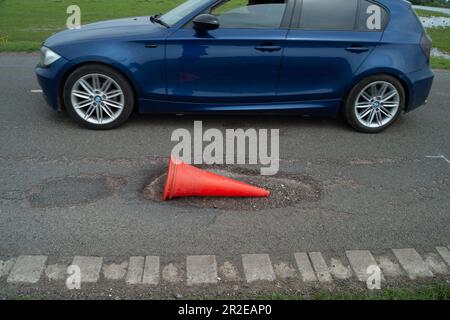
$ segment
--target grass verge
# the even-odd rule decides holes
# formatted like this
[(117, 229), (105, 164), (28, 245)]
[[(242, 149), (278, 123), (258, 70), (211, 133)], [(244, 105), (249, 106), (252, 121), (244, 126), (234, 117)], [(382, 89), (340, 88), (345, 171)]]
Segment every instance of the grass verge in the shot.
[(429, 28), (427, 29), (427, 33), (429, 34), (433, 41), (433, 47), (445, 52), (450, 53), (450, 27), (441, 27), (437, 28)]
[[(43, 41), (52, 34), (64, 29), (67, 17), (66, 8), (74, 2), (71, 0), (0, 0), (0, 52), (27, 52), (39, 50)], [(97, 21), (123, 17), (149, 15), (167, 11), (185, 0), (130, 0), (126, 1), (120, 0), (76, 0), (77, 5), (81, 8), (83, 24)], [(433, 28), (427, 30), (433, 40), (433, 45), (441, 51), (450, 52), (450, 28)], [(438, 58), (433, 58), (431, 62), (433, 68), (450, 69), (450, 59)], [(446, 16), (446, 15), (418, 9), (419, 14), (423, 16)]]
[(431, 64), (432, 68), (437, 69), (445, 69), (449, 70), (450, 68), (450, 59), (434, 57), (432, 57), (431, 60)]
[(0, 51), (34, 51), (39, 49), (43, 41), (52, 34), (65, 29), (66, 23), (68, 16), (66, 12), (68, 6), (75, 3), (81, 8), (81, 19), (83, 25), (95, 21), (111, 19), (123, 17), (142, 16), (149, 16), (153, 14), (165, 12), (176, 6), (184, 0), (109, 0), (79, 0), (75, 1), (69, 0), (0, 0)]
[[(364, 291), (357, 292), (353, 291), (342, 291), (330, 292), (322, 291), (314, 294), (308, 299), (317, 300), (450, 300), (450, 286), (445, 284), (437, 284), (416, 288), (391, 288), (383, 290), (370, 292)], [(266, 300), (304, 300), (304, 296), (296, 295), (273, 294), (271, 295), (264, 295), (259, 297), (259, 299)]]
[(416, 13), (421, 17), (449, 17), (450, 19), (450, 15), (447, 14), (442, 12), (428, 11), (429, 10), (415, 9)]

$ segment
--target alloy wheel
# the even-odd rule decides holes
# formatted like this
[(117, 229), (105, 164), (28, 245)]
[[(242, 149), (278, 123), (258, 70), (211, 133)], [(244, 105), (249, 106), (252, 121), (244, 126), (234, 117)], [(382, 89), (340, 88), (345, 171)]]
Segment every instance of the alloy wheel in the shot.
[(388, 81), (376, 81), (363, 88), (356, 98), (355, 108), (357, 120), (363, 125), (370, 128), (380, 128), (390, 123), (395, 117), (400, 106), (400, 95), (396, 87)]
[(74, 109), (80, 118), (92, 124), (103, 125), (111, 123), (117, 119), (123, 112), (125, 105), (125, 98), (123, 90), (115, 80), (110, 77), (103, 74), (89, 74), (80, 78), (73, 86), (71, 92), (71, 101)]

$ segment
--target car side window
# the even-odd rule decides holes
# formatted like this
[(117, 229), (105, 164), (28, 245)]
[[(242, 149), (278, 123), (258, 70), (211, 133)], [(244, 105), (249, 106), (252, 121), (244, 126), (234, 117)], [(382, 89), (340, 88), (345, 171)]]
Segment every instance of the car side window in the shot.
[(280, 28), (281, 26), (287, 5), (287, 0), (228, 0), (230, 1), (225, 1), (211, 9), (211, 14), (215, 15), (219, 18), (220, 28)]
[(300, 27), (301, 29), (312, 30), (354, 30), (358, 8), (358, 0), (303, 0), (302, 10), (301, 8)]

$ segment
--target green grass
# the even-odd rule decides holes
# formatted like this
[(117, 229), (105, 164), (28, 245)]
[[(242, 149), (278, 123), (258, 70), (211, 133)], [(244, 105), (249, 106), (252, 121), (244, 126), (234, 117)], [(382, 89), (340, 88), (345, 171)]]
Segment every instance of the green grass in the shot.
[[(43, 41), (52, 34), (65, 29), (66, 20), (68, 16), (65, 9), (74, 2), (80, 6), (82, 14), (82, 24), (103, 20), (123, 17), (145, 15), (166, 12), (185, 0), (79, 0), (75, 1), (71, 0), (0, 0), (0, 52), (19, 51), (38, 51)], [(450, 54), (450, 27), (427, 29), (432, 38), (434, 47)], [(433, 68), (450, 69), (448, 60), (441, 58), (432, 58), (432, 64)], [(417, 10), (421, 16), (440, 15), (429, 11)], [(240, 2), (244, 0), (234, 0), (231, 4)]]
[(81, 0), (74, 1), (72, 0), (0, 0), (0, 51), (31, 51), (38, 50), (45, 39), (51, 35), (66, 28), (66, 21), (68, 16), (66, 10), (69, 5), (76, 3), (81, 9), (82, 17), (82, 24), (102, 20), (132, 16), (142, 16), (165, 12), (178, 5), (184, 0)]
[(446, 14), (446, 13), (430, 11), (426, 10), (416, 9), (416, 13), (421, 17), (450, 17), (450, 15)]
[(442, 51), (449, 53), (450, 53), (450, 27), (441, 27), (437, 28), (431, 28), (427, 29), (427, 33), (429, 34), (433, 41), (433, 47), (437, 48)]
[[(328, 292), (324, 291), (313, 294), (307, 299), (318, 300), (450, 300), (450, 286), (442, 284), (443, 285), (434, 285), (426, 286), (414, 289), (406, 288), (392, 288), (379, 291), (374, 291), (370, 292), (366, 291), (362, 292), (348, 291)], [(259, 299), (266, 300), (303, 300), (304, 297), (297, 295), (272, 294), (274, 295), (266, 295), (258, 297)]]
[[(427, 29), (427, 33), (429, 34), (433, 41), (433, 46), (441, 51), (445, 52), (450, 54), (450, 27), (440, 27), (438, 28), (431, 28)], [(446, 69), (450, 69), (450, 59), (440, 58), (436, 57), (432, 57), (431, 64), (433, 68)]]
[(431, 60), (431, 64), (434, 69), (450, 69), (450, 59), (434, 57), (432, 57)]

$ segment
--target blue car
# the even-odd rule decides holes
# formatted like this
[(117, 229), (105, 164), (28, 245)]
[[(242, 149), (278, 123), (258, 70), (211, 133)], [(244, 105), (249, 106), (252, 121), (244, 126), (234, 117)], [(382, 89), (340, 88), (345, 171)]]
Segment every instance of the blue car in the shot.
[(66, 110), (75, 121), (91, 129), (113, 129), (123, 124), (135, 109), (141, 113), (174, 113), (179, 114), (232, 112), (259, 113), (295, 113), (310, 116), (341, 116), (356, 130), (369, 133), (381, 132), (395, 122), (402, 113), (411, 111), (425, 103), (430, 92), (434, 76), (430, 66), (431, 41), (408, 1), (399, 0), (189, 0), (165, 14), (98, 22), (58, 33), (45, 41), (40, 62), (36, 69), (38, 80), (51, 107), (56, 110)]

